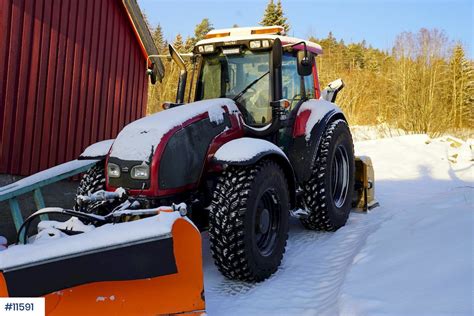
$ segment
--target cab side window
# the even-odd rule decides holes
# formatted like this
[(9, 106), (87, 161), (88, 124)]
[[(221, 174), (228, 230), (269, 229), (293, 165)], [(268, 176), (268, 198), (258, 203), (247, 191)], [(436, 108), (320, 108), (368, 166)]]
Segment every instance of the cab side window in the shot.
[(304, 84), (306, 97), (309, 99), (314, 99), (315, 97), (314, 81), (314, 77), (312, 73), (311, 75), (307, 76), (304, 77)]
[(296, 105), (302, 98), (304, 94), (307, 99), (315, 99), (314, 78), (312, 74), (308, 76), (302, 77), (298, 75), (297, 66), (297, 58), (295, 54), (285, 53), (282, 60), (282, 92), (283, 98), (288, 99), (291, 103), (290, 109), (293, 109)]
[(289, 100), (291, 103), (291, 110), (302, 98), (302, 80), (297, 71), (297, 58), (292, 54), (288, 53), (284, 53), (282, 60), (282, 97)]

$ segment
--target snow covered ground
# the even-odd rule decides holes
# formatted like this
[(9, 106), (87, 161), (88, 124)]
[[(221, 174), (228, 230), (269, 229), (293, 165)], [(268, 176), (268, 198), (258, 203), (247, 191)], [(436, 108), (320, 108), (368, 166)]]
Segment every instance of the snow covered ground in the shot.
[(324, 233), (305, 231), (296, 220), (292, 221), (287, 249), (281, 268), (272, 278), (258, 285), (226, 280), (216, 269), (209, 252), (207, 238), (204, 234), (204, 264), (207, 310), (209, 315), (472, 315), (474, 311), (474, 263), (473, 248), (474, 232), (473, 155), (469, 144), (446, 138), (431, 140), (425, 135), (412, 135), (356, 142), (356, 154), (371, 156), (376, 174), (376, 195), (381, 205), (368, 214), (352, 213), (346, 226), (333, 233)]

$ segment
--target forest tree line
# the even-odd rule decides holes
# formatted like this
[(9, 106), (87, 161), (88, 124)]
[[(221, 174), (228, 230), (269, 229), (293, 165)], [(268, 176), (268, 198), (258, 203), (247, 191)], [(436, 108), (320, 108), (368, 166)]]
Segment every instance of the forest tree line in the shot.
[[(324, 38), (309, 37), (309, 40), (321, 44), (324, 54), (316, 58), (321, 88), (337, 78), (342, 78), (346, 86), (338, 95), (337, 103), (347, 115), (351, 125), (373, 125), (384, 124), (410, 132), (438, 135), (445, 132), (459, 133), (466, 136), (466, 131), (471, 137), (474, 118), (474, 62), (466, 57), (463, 46), (450, 40), (444, 32), (434, 29), (421, 29), (417, 33), (405, 32), (398, 35), (391, 50), (385, 51), (371, 47), (365, 41), (347, 44), (342, 40), (337, 40), (331, 32)], [(179, 70), (172, 61), (163, 59), (166, 75), (162, 82), (149, 88), (148, 113), (160, 112), (163, 101), (175, 101)], [(195, 28), (193, 36), (184, 39), (181, 34), (177, 34), (172, 44), (180, 53), (189, 53), (197, 41), (201, 40), (213, 27), (209, 19), (205, 18)], [(280, 0), (276, 4), (271, 0), (262, 17), (261, 25), (282, 25), (289, 31), (290, 25), (284, 15)], [(168, 44), (164, 38), (161, 26), (159, 25), (151, 31), (160, 54), (168, 54)], [(192, 71), (192, 64), (188, 60), (188, 90)]]

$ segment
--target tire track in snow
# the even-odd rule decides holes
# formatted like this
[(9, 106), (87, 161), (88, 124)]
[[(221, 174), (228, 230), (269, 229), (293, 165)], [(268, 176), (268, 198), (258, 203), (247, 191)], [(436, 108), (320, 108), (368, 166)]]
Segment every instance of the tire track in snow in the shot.
[(207, 239), (205, 238), (204, 254), (205, 284), (208, 315), (240, 315), (250, 313), (254, 314), (293, 315), (334, 315), (339, 313), (338, 302), (341, 288), (344, 282), (345, 277), (353, 262), (369, 235), (379, 227), (382, 221), (386, 219), (382, 208), (377, 208), (374, 212), (367, 214), (352, 213), (346, 226), (333, 233), (323, 233), (304, 230), (297, 221), (291, 221), (289, 239), (282, 265), (277, 273), (263, 283), (253, 284), (228, 280), (221, 276), (215, 267), (209, 253)]
[(377, 215), (372, 213), (368, 216), (364, 214), (352, 214), (350, 219), (346, 226), (335, 233), (325, 233), (330, 237), (320, 243), (316, 242), (311, 244), (304, 242), (304, 236), (312, 232), (302, 231), (295, 235), (290, 245), (294, 245), (296, 253), (289, 257), (289, 264), (294, 265), (291, 261), (304, 260), (304, 257), (313, 251), (318, 252), (318, 257), (314, 258), (315, 262), (308, 263), (306, 269), (307, 273), (302, 275), (306, 279), (299, 278), (304, 285), (309, 295), (298, 297), (298, 305), (309, 307), (304, 310), (304, 314), (328, 314), (333, 315), (338, 313), (338, 301), (340, 290), (344, 281), (346, 274), (355, 258), (364, 244), (368, 236), (378, 228), (381, 222), (368, 217)]

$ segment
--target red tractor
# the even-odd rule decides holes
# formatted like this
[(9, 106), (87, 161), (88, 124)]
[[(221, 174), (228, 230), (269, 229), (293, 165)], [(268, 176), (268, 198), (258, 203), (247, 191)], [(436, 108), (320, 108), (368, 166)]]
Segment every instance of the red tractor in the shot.
[[(184, 202), (187, 206), (188, 216), (201, 230), (208, 230), (212, 253), (219, 270), (228, 278), (250, 281), (262, 281), (276, 271), (282, 259), (288, 235), (288, 218), (292, 214), (300, 218), (303, 225), (310, 230), (335, 231), (346, 223), (357, 190), (355, 180), (355, 161), (352, 138), (345, 116), (334, 103), (337, 93), (343, 86), (342, 81), (336, 81), (324, 91), (320, 91), (315, 57), (323, 52), (316, 43), (281, 35), (285, 31), (280, 27), (255, 27), (214, 30), (195, 45), (193, 59), (197, 71), (193, 102), (185, 104), (186, 69), (180, 55), (170, 46), (171, 56), (182, 67), (176, 102), (165, 105), (168, 109), (136, 121), (125, 127), (116, 139), (103, 164), (96, 167), (81, 182), (78, 194), (89, 194), (102, 189), (112, 191), (121, 187), (140, 204), (137, 208), (150, 208)], [(85, 211), (108, 213), (108, 209), (88, 207)]]
[[(10, 295), (23, 296), (47, 295), (47, 306), (57, 306), (58, 315), (80, 307), (82, 312), (98, 311), (97, 304), (87, 311), (87, 302), (104, 293), (115, 299), (102, 307), (104, 313), (133, 311), (142, 314), (171, 313), (204, 309), (199, 231), (208, 231), (212, 254), (219, 270), (228, 278), (254, 282), (262, 281), (272, 275), (280, 265), (288, 238), (289, 216), (298, 217), (305, 228), (312, 230), (334, 231), (346, 224), (352, 206), (366, 210), (376, 205), (373, 196), (373, 173), (369, 158), (355, 158), (352, 138), (346, 118), (334, 102), (337, 94), (344, 86), (338, 79), (321, 92), (319, 85), (316, 58), (323, 51), (318, 44), (284, 35), (283, 28), (276, 26), (214, 30), (197, 43), (192, 54), (193, 71), (188, 103), (184, 103), (187, 73), (182, 57), (170, 46), (171, 57), (181, 67), (176, 102), (166, 104), (165, 110), (135, 121), (121, 131), (106, 154), (100, 157), (84, 154), (82, 159), (99, 158), (98, 163), (85, 174), (80, 184), (74, 210), (43, 209), (32, 215), (20, 230), (26, 243), (28, 228), (33, 218), (49, 213), (59, 213), (74, 217), (66, 223), (40, 222), (36, 239), (70, 236), (47, 244), (39, 243), (36, 248), (16, 247), (0, 266)], [(32, 277), (33, 270), (45, 280), (34, 281), (35, 287), (26, 287), (22, 281)], [(38, 249), (28, 262), (12, 260), (32, 253), (32, 249)], [(55, 294), (65, 288), (62, 304), (58, 305)], [(74, 279), (63, 273), (69, 269), (76, 270)], [(156, 288), (163, 288), (159, 295), (155, 296)], [(129, 304), (115, 305), (123, 301)]]

